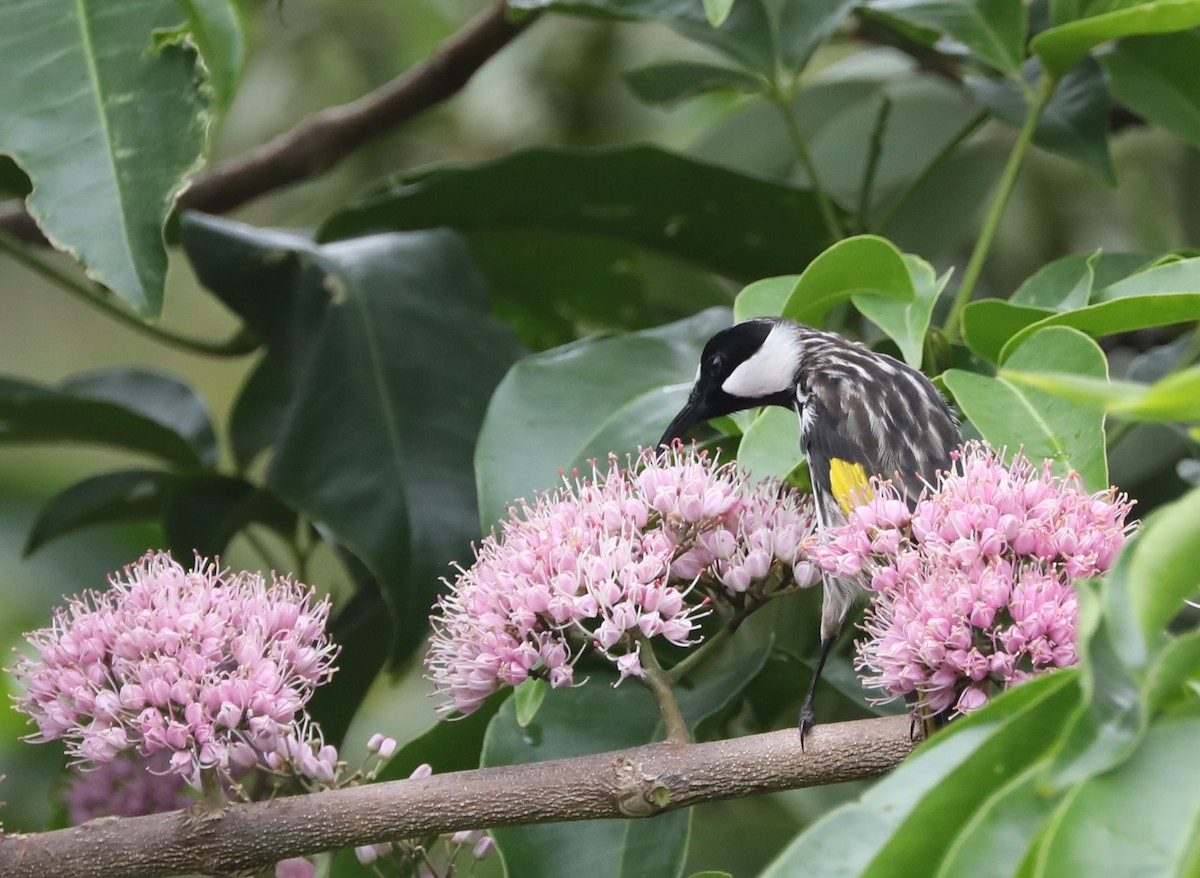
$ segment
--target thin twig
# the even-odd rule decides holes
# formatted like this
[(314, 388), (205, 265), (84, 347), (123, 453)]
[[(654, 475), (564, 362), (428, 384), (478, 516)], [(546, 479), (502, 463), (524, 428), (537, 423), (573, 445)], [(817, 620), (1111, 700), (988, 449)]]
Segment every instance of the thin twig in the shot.
[(287, 858), (384, 841), (468, 829), (571, 820), (649, 816), (695, 804), (780, 790), (875, 777), (897, 765), (913, 748), (908, 717), (890, 717), (816, 726), (808, 736), (803, 751), (795, 729), (701, 744), (660, 743), (591, 756), (454, 773), (278, 799), (266, 803), (232, 804), (216, 815), (189, 810), (134, 818), (102, 818), (66, 830), (0, 837), (0, 878), (135, 878), (186, 873), (244, 874)]

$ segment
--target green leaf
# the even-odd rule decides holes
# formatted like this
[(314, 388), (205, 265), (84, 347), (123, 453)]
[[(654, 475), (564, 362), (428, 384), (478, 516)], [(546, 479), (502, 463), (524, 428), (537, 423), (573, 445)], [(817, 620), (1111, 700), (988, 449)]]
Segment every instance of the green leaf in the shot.
[(1200, 718), (1185, 716), (1165, 720), (1152, 727), (1145, 740), (1129, 760), (1110, 773), (1093, 778), (1077, 789), (1051, 821), (1033, 875), (1051, 878), (1067, 875), (1102, 875), (1106, 878), (1133, 878), (1137, 876), (1182, 876), (1195, 874), (1197, 830), (1200, 826), (1200, 760), (1195, 759), (1195, 743), (1200, 735)]
[(1050, 316), (1053, 312), (1047, 309), (1019, 306), (1000, 299), (980, 299), (967, 305), (963, 312), (963, 338), (969, 349), (984, 360), (993, 363), (999, 363), (1004, 345), (1021, 330)]
[(1195, 549), (1200, 542), (1200, 489), (1193, 489), (1177, 501), (1155, 512), (1145, 523), (1131, 547), (1132, 555), (1129, 572), (1130, 582), (1130, 601), (1134, 615), (1147, 639), (1156, 639), (1166, 625), (1183, 607), (1183, 602), (1194, 595), (1200, 585), (1200, 570), (1196, 563)]
[(0, 194), (23, 199), (32, 190), (32, 185), (28, 177), (11, 157), (0, 154)]
[[(533, 720), (525, 729), (518, 725), (513, 701), (506, 702), (489, 728), (482, 757), (483, 766), (514, 765), (597, 753), (645, 744), (661, 736), (661, 718), (648, 690), (629, 681), (614, 689), (615, 674), (603, 671), (591, 673), (587, 685), (551, 691)], [(528, 878), (570, 875), (576, 878), (646, 875), (677, 875), (683, 866), (690, 811), (682, 810), (644, 820), (598, 820), (497, 829), (494, 834), (508, 873)], [(772, 647), (769, 641), (743, 653), (723, 653), (692, 688), (677, 691), (681, 710), (690, 728), (727, 707), (762, 668)]]
[(1073, 674), (1063, 673), (1036, 678), (997, 697), (982, 709), (952, 724), (856, 801), (826, 815), (788, 847), (763, 874), (763, 878), (778, 878), (802, 874), (809, 878), (840, 876), (900, 876), (929, 874), (932, 865), (941, 861), (960, 832), (970, 830), (976, 809), (989, 807), (993, 793), (1038, 760), (1052, 739), (1044, 730), (1055, 728), (1079, 700)]
[(534, 492), (558, 485), (562, 473), (586, 466), (589, 459), (651, 446), (684, 402), (704, 344), (713, 334), (729, 325), (728, 310), (712, 309), (685, 321), (654, 329), (605, 339), (588, 339), (523, 359), (508, 372), (490, 401), (475, 453), (475, 468), (484, 530), (504, 516), (510, 502), (520, 497), (531, 498)]
[[(1116, 183), (1108, 142), (1110, 100), (1104, 73), (1094, 60), (1088, 59), (1070, 70), (1059, 82), (1049, 102), (1040, 115), (1034, 134), (1034, 142), (1037, 146), (1070, 159), (1090, 169), (1111, 185)], [(968, 76), (965, 84), (972, 97), (999, 119), (1015, 128), (1022, 128), (1028, 113), (1028, 106), (1025, 94), (1014, 80), (1000, 81)], [(1035, 87), (1043, 74), (1037, 60), (1030, 60), (1025, 67), (1025, 76)]]
[(1143, 270), (1108, 284), (1096, 293), (1094, 299), (1100, 303), (1131, 297), (1173, 293), (1200, 293), (1200, 258), (1179, 258), (1170, 258), (1150, 265)]
[[(990, 377), (952, 368), (941, 376), (959, 407), (979, 432), (995, 447), (1022, 448), (1025, 456), (1034, 461), (1051, 458), (1054, 471), (1060, 475), (1076, 470), (1089, 490), (1100, 490), (1108, 486), (1102, 414), (1091, 409), (1000, 377)], [(1065, 327), (1047, 327), (1018, 345), (1006, 363), (1008, 369), (1028, 373), (1068, 373), (1101, 378), (1107, 376), (1107, 361), (1096, 343), (1079, 331)]]
[(800, 277), (785, 304), (781, 316), (812, 325), (819, 325), (826, 312), (835, 305), (850, 298), (857, 293), (872, 293), (910, 303), (914, 297), (913, 283), (903, 256), (888, 240), (872, 235), (861, 235), (835, 243), (809, 264)]
[(29, 555), (51, 540), (91, 525), (150, 520), (158, 516), (165, 484), (173, 477), (162, 470), (123, 470), (86, 478), (55, 495), (40, 509), (27, 537), (23, 553)]
[(1135, 421), (1200, 421), (1200, 367), (1193, 368), (1173, 374), (1152, 385), (1123, 381), (1108, 381), (1076, 375), (1051, 373), (1035, 374), (1024, 373), (1006, 368), (1001, 370), (1001, 375), (1008, 380), (1042, 390), (1065, 399)]
[(216, 106), (222, 113), (227, 110), (235, 95), (240, 81), (245, 58), (245, 46), (236, 5), (230, 0), (177, 0), (187, 16), (187, 33), (198, 49), (208, 74), (208, 81), (214, 92)]
[(217, 442), (206, 404), (194, 389), (169, 374), (137, 366), (115, 366), (98, 369), (68, 377), (61, 385), (63, 391), (78, 396), (122, 406), (173, 431), (185, 439), (205, 466), (210, 468), (216, 465), (218, 453)]
[(722, 89), (729, 89), (748, 94), (758, 93), (763, 90), (766, 82), (762, 78), (741, 70), (705, 63), (682, 61), (675, 61), (650, 65), (623, 74), (627, 84), (640, 100), (649, 104), (669, 105), (699, 94)]
[(734, 303), (734, 321), (739, 322), (755, 317), (771, 316), (776, 317), (780, 316), (789, 297), (799, 281), (799, 275), (786, 275), (786, 276), (766, 278), (750, 284), (738, 293)]
[(299, 236), (188, 214), (183, 223), (183, 242), (200, 278), (259, 334), (292, 387), (286, 416), (266, 478), (271, 489), (363, 560), (385, 595), (396, 627), (395, 656), (401, 656), (424, 636), (426, 615), (450, 560), (469, 556), (470, 541), (478, 536), (478, 516), (471, 460), (486, 403), (503, 372), (520, 352), (510, 331), (490, 316), (485, 287), (460, 239), (449, 231), (378, 235), (320, 247)]
[(548, 684), (544, 681), (536, 678), (529, 678), (515, 689), (514, 696), (517, 724), (523, 728), (527, 727), (534, 719), (544, 700), (549, 688)]
[(704, 9), (710, 23), (715, 28), (719, 27), (726, 21), (733, 7), (734, 0), (703, 0)]
[(113, 290), (145, 317), (160, 313), (167, 260), (162, 229), (186, 175), (198, 167), (205, 150), (209, 114), (199, 81), (195, 52), (175, 47), (150, 53), (152, 31), (177, 25), (181, 11), (175, 0), (136, 0), (115, 4), (98, 0), (9, 0), (0, 7), (0, 115), (6, 123), (0, 130), (0, 153), (9, 153), (34, 183), (25, 205), (52, 244), (78, 258), (92, 278)]
[(1200, 631), (1193, 630), (1169, 642), (1157, 657), (1146, 685), (1147, 710), (1153, 714), (1181, 697), (1195, 697), (1195, 688), (1189, 694), (1186, 687), (1196, 685), (1200, 680)]
[(1099, 302), (1084, 308), (1059, 314), (1052, 314), (1029, 324), (1015, 332), (1005, 344), (998, 361), (1005, 364), (1012, 350), (1021, 345), (1033, 334), (1047, 327), (1057, 326), (1072, 327), (1096, 338), (1144, 328), (1189, 322), (1200, 319), (1200, 292), (1187, 293), (1149, 294)]
[(757, 415), (746, 430), (738, 447), (737, 457), (738, 463), (748, 470), (755, 481), (770, 478), (784, 479), (804, 461), (799, 442), (799, 422), (795, 412), (781, 407), (772, 407), (761, 408)]
[[(546, 10), (628, 21), (660, 22), (687, 38), (717, 50), (747, 68), (769, 76), (774, 76), (776, 62), (771, 23), (761, 0), (737, 0), (736, 4), (725, 0), (606, 0), (510, 0), (509, 7), (520, 10)], [(710, 22), (709, 3), (731, 7), (719, 28)]]
[(93, 443), (150, 455), (186, 470), (203, 468), (204, 463), (197, 450), (186, 437), (149, 414), (133, 410), (124, 404), (82, 394), (55, 390), (14, 378), (0, 377), (0, 444), (63, 442)]
[(1008, 76), (1018, 76), (1024, 56), (1024, 46), (1028, 23), (1028, 14), (1024, 3), (1019, 0), (871, 0), (869, 8), (919, 26), (941, 32), (964, 44), (983, 62)]
[(260, 488), (240, 478), (213, 474), (175, 478), (166, 489), (161, 513), (164, 533), (168, 546), (177, 558), (188, 558), (194, 553), (211, 558), (224, 554), (230, 541), (250, 523), (264, 524), (289, 541), (296, 532), (296, 515), (269, 491)]
[(1110, 50), (1100, 55), (1099, 59), (1109, 79), (1109, 88), (1115, 99), (1141, 117), (1172, 132), (1195, 147), (1200, 146), (1200, 82), (1194, 75), (1196, 58), (1200, 56), (1200, 36), (1192, 30), (1178, 33), (1128, 38), (1120, 41)]
[(958, 834), (933, 878), (1007, 878), (1013, 875), (1060, 798), (1037, 790), (1037, 780), (1045, 761), (1033, 763), (993, 791), (981, 804)]
[(1057, 312), (1064, 312), (1087, 306), (1094, 290), (1104, 288), (1133, 273), (1150, 261), (1148, 256), (1134, 253), (1107, 253), (1097, 251), (1090, 254), (1073, 254), (1050, 262), (1028, 278), (1008, 300), (1011, 304)]
[(804, 69), (816, 48), (832, 34), (856, 4), (856, 0), (780, 0), (780, 2), (767, 5), (769, 9), (777, 10), (775, 18), (775, 31), (780, 61), (786, 70), (798, 72)]
[(518, 228), (541, 231), (571, 232), (620, 241), (686, 261), (732, 278), (746, 280), (798, 271), (819, 252), (828, 236), (812, 193), (706, 164), (646, 145), (587, 152), (528, 150), (476, 167), (437, 169), (405, 177), (331, 217), (320, 231), (322, 239), (341, 238), (377, 231), (450, 226), (467, 233)]
[(1030, 41), (1030, 51), (1041, 59), (1045, 67), (1052, 75), (1060, 76), (1067, 72), (1092, 49), (1108, 41), (1129, 36), (1183, 31), (1200, 25), (1200, 0), (1157, 0), (1058, 25), (1042, 32)]
[(910, 301), (872, 293), (856, 293), (851, 299), (858, 310), (883, 330), (899, 347), (905, 361), (914, 368), (921, 369), (926, 335), (936, 301), (950, 279), (950, 270), (938, 278), (929, 264), (915, 255), (904, 254), (904, 260), (914, 294)]
[(429, 764), (437, 774), (478, 769), (487, 730), (497, 713), (511, 698), (511, 691), (493, 693), (476, 711), (467, 716), (449, 721), (439, 721), (422, 734), (402, 746), (378, 777), (380, 781), (407, 779), (420, 764)]

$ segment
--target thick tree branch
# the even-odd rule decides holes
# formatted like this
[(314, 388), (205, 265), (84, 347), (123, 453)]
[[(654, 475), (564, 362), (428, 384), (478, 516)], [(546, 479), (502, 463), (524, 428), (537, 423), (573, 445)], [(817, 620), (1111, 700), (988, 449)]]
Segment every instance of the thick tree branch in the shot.
[[(458, 92), (475, 72), (534, 20), (531, 14), (519, 22), (509, 22), (502, 0), (472, 19), (465, 27), (442, 44), (429, 58), (384, 86), (350, 103), (322, 110), (276, 138), (246, 154), (215, 165), (197, 176), (178, 201), (181, 208), (192, 208), (211, 213), (223, 213), (280, 188), (314, 177), (332, 168), (370, 140), (397, 127)], [(0, 228), (21, 240), (45, 244), (45, 240), (19, 200), (0, 205)]]
[(703, 802), (878, 776), (898, 764), (913, 748), (908, 717), (892, 717), (818, 726), (808, 735), (803, 752), (795, 729), (702, 744), (661, 743), (586, 757), (438, 775), (429, 778), (376, 784), (261, 803), (233, 805), (216, 816), (190, 810), (143, 817), (99, 819), (70, 829), (0, 839), (0, 878), (128, 878), (195, 873), (232, 873), (261, 868), (284, 858), (382, 841), (464, 829), (600, 818), (643, 817)]

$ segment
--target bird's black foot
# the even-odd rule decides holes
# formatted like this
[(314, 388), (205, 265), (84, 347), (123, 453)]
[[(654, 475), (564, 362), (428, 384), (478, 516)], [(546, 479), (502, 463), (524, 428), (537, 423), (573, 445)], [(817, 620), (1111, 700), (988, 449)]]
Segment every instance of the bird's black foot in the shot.
[(812, 704), (810, 700), (806, 700), (801, 710), (798, 725), (801, 742), (801, 748), (803, 752), (806, 736), (815, 724), (815, 718)]

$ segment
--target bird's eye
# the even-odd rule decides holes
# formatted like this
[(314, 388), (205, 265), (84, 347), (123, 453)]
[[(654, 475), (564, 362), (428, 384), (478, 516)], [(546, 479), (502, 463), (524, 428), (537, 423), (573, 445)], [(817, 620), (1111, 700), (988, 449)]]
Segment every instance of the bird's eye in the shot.
[(713, 372), (719, 371), (723, 363), (723, 357), (719, 354), (711, 354), (706, 360), (705, 364), (708, 371)]

